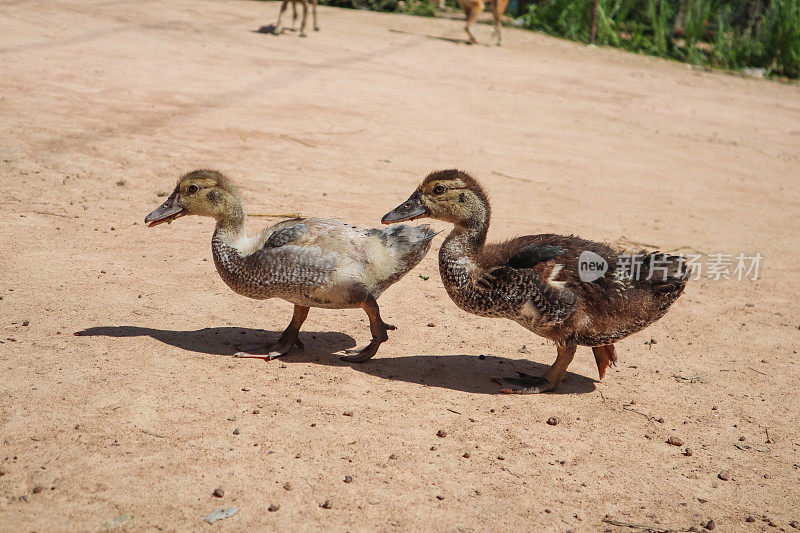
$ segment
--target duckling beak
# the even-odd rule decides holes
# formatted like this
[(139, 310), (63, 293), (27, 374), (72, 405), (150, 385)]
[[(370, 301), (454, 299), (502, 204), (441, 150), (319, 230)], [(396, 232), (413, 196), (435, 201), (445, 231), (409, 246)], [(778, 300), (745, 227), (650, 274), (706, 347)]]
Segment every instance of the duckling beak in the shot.
[(381, 223), (388, 224), (405, 221), (409, 221), (428, 216), (428, 211), (423, 205), (421, 201), (421, 194), (418, 190), (402, 204), (382, 217)]
[(177, 202), (178, 191), (176, 189), (165, 202), (145, 217), (145, 224), (149, 227), (153, 227), (162, 223), (171, 221), (187, 214), (183, 207)]

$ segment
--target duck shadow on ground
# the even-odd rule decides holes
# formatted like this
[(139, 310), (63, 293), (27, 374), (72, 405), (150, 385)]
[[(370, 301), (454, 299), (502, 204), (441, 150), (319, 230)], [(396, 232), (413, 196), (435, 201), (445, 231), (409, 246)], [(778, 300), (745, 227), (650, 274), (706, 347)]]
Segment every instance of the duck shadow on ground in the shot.
[[(356, 342), (350, 335), (338, 332), (301, 331), (300, 337), (306, 346), (304, 350), (296, 349), (279, 359), (283, 364), (310, 363), (340, 367), (349, 366), (358, 371), (381, 378), (471, 393), (497, 394), (501, 386), (493, 380), (506, 376), (514, 376), (520, 371), (533, 375), (543, 375), (549, 366), (534, 361), (488, 356), (483, 359), (476, 355), (428, 355), (382, 356), (380, 350), (374, 358), (364, 363), (351, 363), (340, 360), (338, 352), (355, 346)], [(102, 326), (90, 328), (74, 333), (79, 336), (135, 337), (147, 336), (174, 347), (203, 354), (232, 357), (237, 351), (248, 346), (268, 344), (276, 341), (281, 333), (258, 329), (234, 327), (217, 327), (186, 331), (165, 330), (132, 326)], [(595, 380), (568, 371), (565, 378), (554, 394), (588, 393), (595, 390)], [(262, 358), (256, 357), (238, 359), (243, 364), (265, 364)]]
[(453, 38), (449, 37), (432, 35), (423, 33), (414, 32), (396, 29), (388, 29), (389, 32), (409, 35), (413, 35), (430, 39), (443, 41), (457, 44), (461, 44), (483, 46), (487, 46), (489, 45), (478, 43), (473, 43), (465, 39)]

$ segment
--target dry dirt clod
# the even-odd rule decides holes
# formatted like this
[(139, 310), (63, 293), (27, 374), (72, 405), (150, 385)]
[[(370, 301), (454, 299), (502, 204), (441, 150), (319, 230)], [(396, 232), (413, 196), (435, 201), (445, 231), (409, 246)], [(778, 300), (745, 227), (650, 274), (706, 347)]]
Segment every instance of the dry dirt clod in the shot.
[(684, 444), (683, 440), (678, 437), (672, 436), (671, 436), (667, 439), (666, 443), (674, 446), (681, 446)]
[(746, 522), (751, 523), (755, 522), (757, 520), (751, 515), (749, 515), (745, 520)]
[(346, 475), (344, 478), (344, 482), (347, 483), (352, 483), (353, 479), (353, 477), (349, 475)]
[(554, 426), (559, 424), (560, 422), (560, 418), (556, 416), (550, 416), (546, 422), (549, 425)]
[(717, 477), (721, 480), (725, 481), (729, 481), (731, 477), (731, 473), (727, 470), (723, 470), (721, 471), (720, 471)]
[(715, 529), (715, 523), (713, 519), (710, 519), (705, 525), (704, 527), (708, 530), (712, 530)]
[(41, 493), (43, 489), (41, 485), (35, 485), (32, 490), (33, 495), (34, 494), (38, 494)]
[(320, 506), (321, 508), (326, 509), (330, 509), (332, 508), (332, 504), (330, 500), (325, 500)]
[(220, 498), (224, 497), (225, 493), (224, 489), (220, 487), (214, 489), (213, 493), (212, 493), (214, 497)]
[(285, 484), (284, 482), (283, 489), (289, 491), (293, 490), (293, 487), (291, 483), (290, 482), (286, 482)]
[(437, 431), (437, 436), (441, 438), (445, 438), (448, 434), (447, 430), (441, 429)]
[(279, 510), (281, 506), (280, 505), (280, 504), (273, 503), (268, 507), (268, 511), (271, 512), (275, 512)]

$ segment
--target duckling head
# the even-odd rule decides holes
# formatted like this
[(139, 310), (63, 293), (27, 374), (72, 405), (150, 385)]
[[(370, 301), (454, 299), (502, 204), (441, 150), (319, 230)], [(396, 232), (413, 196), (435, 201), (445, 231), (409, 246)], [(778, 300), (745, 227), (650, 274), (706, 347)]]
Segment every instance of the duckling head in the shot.
[(174, 190), (167, 200), (145, 218), (145, 223), (150, 227), (187, 215), (195, 215), (212, 217), (220, 222), (233, 218), (243, 218), (244, 214), (241, 197), (237, 189), (228, 178), (218, 171), (202, 169), (189, 172), (180, 178)]
[(488, 225), (490, 214), (490, 208), (487, 195), (477, 180), (462, 170), (450, 169), (430, 173), (412, 195), (404, 203), (382, 217), (382, 223), (387, 224), (404, 221), (414, 220), (418, 218), (429, 217), (452, 223), (457, 226), (468, 227), (478, 224)]

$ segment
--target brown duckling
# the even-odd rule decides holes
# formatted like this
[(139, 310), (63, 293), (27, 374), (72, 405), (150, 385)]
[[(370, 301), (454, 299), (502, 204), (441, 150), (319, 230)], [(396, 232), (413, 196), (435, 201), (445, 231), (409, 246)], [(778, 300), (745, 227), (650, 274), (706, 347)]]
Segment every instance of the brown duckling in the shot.
[(436, 234), (427, 224), (414, 227), (404, 225), (389, 229), (360, 229), (331, 218), (297, 218), (280, 222), (248, 238), (245, 232), (245, 208), (239, 191), (226, 176), (214, 170), (196, 170), (181, 177), (169, 198), (144, 219), (149, 228), (186, 215), (199, 215), (215, 218), (216, 226), (212, 241), (212, 254), (218, 272), (228, 286), (237, 293), (256, 299), (281, 298), (294, 304), (294, 315), (289, 325), (274, 345), (267, 347), (267, 360), (287, 354), (295, 344), (302, 349), (303, 345), (298, 336), (300, 328), (307, 316), (310, 307), (335, 309), (362, 308), (369, 318), (372, 340), (364, 349), (347, 351), (353, 355), (342, 358), (352, 362), (363, 362), (374, 356), (380, 345), (388, 339), (387, 331), (396, 328), (382, 321), (376, 299), (390, 286), (420, 262), (430, 247), (432, 237)]
[[(608, 245), (571, 236), (548, 234), (525, 236), (494, 244), (485, 244), (491, 211), (487, 196), (480, 184), (467, 173), (457, 170), (431, 172), (408, 200), (382, 218), (384, 224), (430, 217), (452, 223), (454, 227), (441, 246), (439, 257), (440, 276), (450, 297), (462, 310), (482, 316), (511, 319), (537, 334), (553, 341), (557, 348), (557, 359), (541, 378), (520, 373), (520, 377), (505, 378), (513, 387), (501, 390), (508, 393), (538, 393), (553, 389), (563, 378), (578, 345), (592, 347), (601, 380), (607, 367), (617, 362), (614, 343), (658, 320), (683, 291), (689, 275), (680, 257), (654, 252), (626, 256), (640, 258), (635, 270), (625, 273), (625, 252)], [(607, 274), (582, 282), (579, 259), (607, 265)]]

